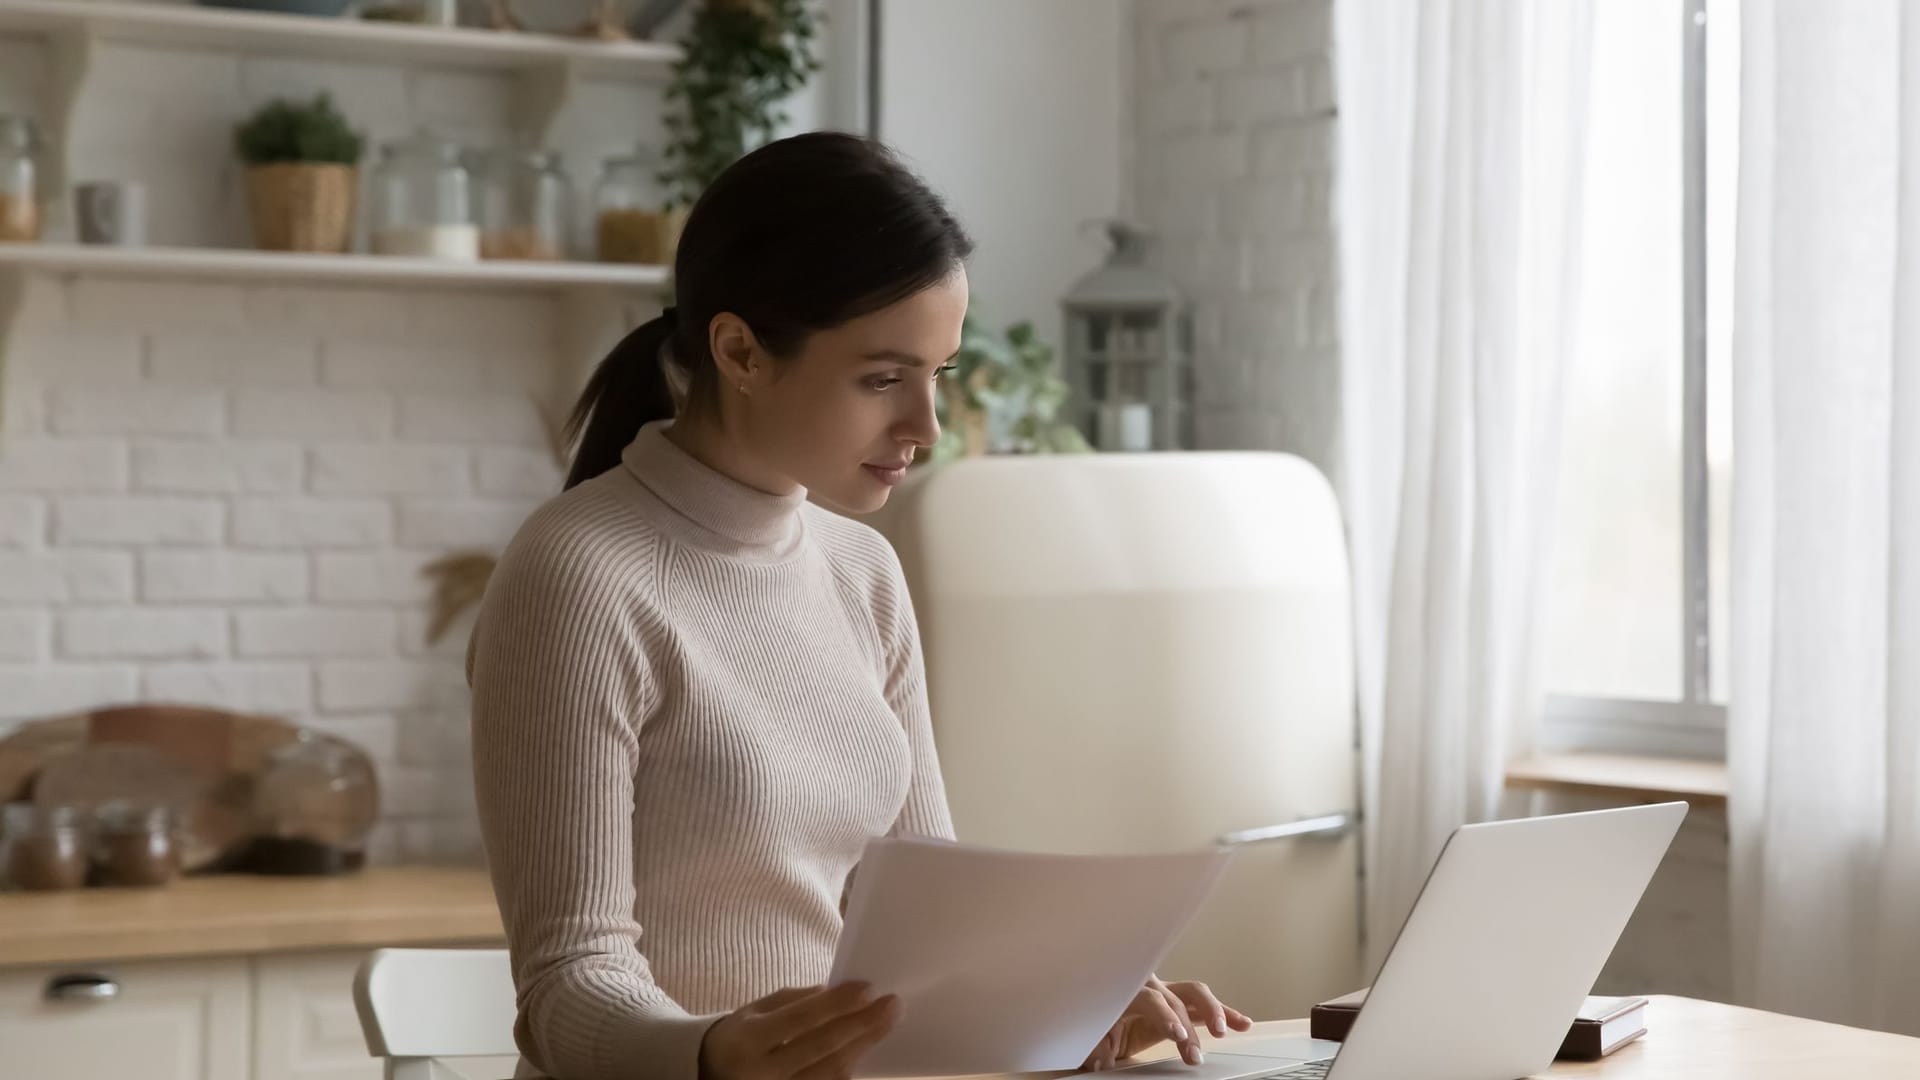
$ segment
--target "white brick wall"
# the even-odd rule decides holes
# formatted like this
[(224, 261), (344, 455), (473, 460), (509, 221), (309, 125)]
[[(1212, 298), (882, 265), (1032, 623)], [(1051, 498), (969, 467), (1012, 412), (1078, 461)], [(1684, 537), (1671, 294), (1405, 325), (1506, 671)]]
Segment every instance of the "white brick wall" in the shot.
[[(454, 548), (498, 548), (528, 510), (559, 487), (545, 426), (529, 395), (550, 392), (559, 338), (554, 298), (536, 294), (80, 277), (0, 282), (5, 375), (0, 375), (0, 730), (13, 720), (121, 700), (162, 698), (282, 712), (363, 742), (386, 767), (406, 767), (376, 844), (384, 857), (474, 854), (464, 742), (441, 733), (466, 722), (440, 675), (367, 683), (382, 704), (357, 704), (338, 664), (387, 663), (460, 675), (458, 642), (431, 651), (419, 641), (428, 590), (418, 568)], [(74, 177), (136, 177), (146, 185), (152, 243), (244, 247), (250, 242), (232, 125), (268, 99), (328, 92), (369, 139), (369, 149), (427, 126), (476, 146), (511, 144), (527, 111), (512, 73), (411, 70), (396, 62), (337, 63), (104, 41), (94, 49), (61, 146)], [(584, 80), (556, 135), (574, 183), (582, 236), (599, 162), (659, 135), (660, 88)], [(58, 104), (48, 50), (27, 39), (0, 34), (0, 111), (37, 117), (48, 131)], [(578, 20), (576, 0), (518, 0), (517, 13), (546, 28)], [(65, 203), (50, 211), (49, 235), (71, 237)]]
[(472, 818), (463, 657), (467, 619), (437, 648), (423, 642), (431, 584), (421, 568), (453, 549), (498, 550), (528, 512), (561, 484), (535, 394), (551, 385), (553, 340), (556, 309), (549, 297), (145, 282), (27, 278), (12, 333), (4, 340), (6, 427), (0, 429), (0, 732), (25, 719), (126, 701), (197, 703), (273, 713), (355, 740), (378, 762), (387, 797), (374, 849), (381, 858), (474, 858), (478, 849)]
[(1333, 136), (1331, 0), (1138, 0), (1134, 7), (1131, 213), (1158, 235), (1158, 259), (1194, 301), (1196, 325), (1196, 436), (1201, 448), (1276, 449), (1299, 453), (1330, 473), (1337, 471), (1338, 362), (1336, 334), (1335, 251), (1331, 200)]

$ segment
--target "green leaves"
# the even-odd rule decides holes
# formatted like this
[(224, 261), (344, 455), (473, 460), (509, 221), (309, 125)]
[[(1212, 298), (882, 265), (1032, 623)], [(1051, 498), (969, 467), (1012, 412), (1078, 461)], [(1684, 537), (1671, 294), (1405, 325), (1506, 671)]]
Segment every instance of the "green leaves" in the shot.
[(671, 206), (689, 206), (724, 169), (771, 136), (789, 117), (779, 106), (823, 67), (812, 51), (819, 22), (805, 0), (705, 0), (696, 12), (665, 97), (673, 107), (665, 121), (669, 135), (666, 169), (659, 178), (667, 186)]
[(281, 163), (315, 163), (356, 164), (362, 155), (363, 137), (351, 129), (345, 118), (334, 106), (329, 95), (322, 93), (311, 102), (304, 104), (283, 100), (275, 100), (262, 107), (235, 129), (235, 148), (246, 165), (262, 165)]
[(985, 453), (1079, 453), (1091, 449), (1077, 427), (1058, 416), (1070, 396), (1070, 387), (1055, 373), (1053, 349), (1040, 340), (1029, 322), (1018, 322), (997, 336), (970, 313), (963, 323), (961, 350), (954, 360), (956, 367), (936, 404), (943, 432), (931, 455), (936, 462)]

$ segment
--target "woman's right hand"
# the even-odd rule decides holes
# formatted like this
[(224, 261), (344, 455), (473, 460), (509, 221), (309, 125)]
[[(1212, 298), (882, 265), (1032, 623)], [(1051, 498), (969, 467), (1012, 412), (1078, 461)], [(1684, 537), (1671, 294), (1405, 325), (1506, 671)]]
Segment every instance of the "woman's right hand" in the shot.
[(838, 986), (785, 989), (754, 1001), (719, 1019), (708, 1029), (699, 1051), (700, 1080), (848, 1080), (857, 1060), (892, 1029), (898, 1014), (898, 1001), (892, 994), (873, 1000), (865, 983), (846, 983)]

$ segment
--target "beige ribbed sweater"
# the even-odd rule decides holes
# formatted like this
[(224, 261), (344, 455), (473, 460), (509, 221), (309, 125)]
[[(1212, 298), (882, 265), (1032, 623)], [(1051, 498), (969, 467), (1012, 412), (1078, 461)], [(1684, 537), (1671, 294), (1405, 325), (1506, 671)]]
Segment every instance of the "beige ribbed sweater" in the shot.
[(643, 428), (618, 467), (551, 500), (528, 520), (505, 551), (489, 586), (469, 652), (475, 780), (486, 853), (512, 956), (519, 1008), (515, 1037), (527, 1065), (566, 1080), (695, 1080), (703, 1034), (716, 1016), (782, 987), (823, 983), (842, 927), (841, 892), (868, 838), (889, 833), (953, 836), (930, 727), (917, 629), (896, 554), (874, 530), (793, 497), (771, 496), (731, 480), (684, 453), (656, 423)]

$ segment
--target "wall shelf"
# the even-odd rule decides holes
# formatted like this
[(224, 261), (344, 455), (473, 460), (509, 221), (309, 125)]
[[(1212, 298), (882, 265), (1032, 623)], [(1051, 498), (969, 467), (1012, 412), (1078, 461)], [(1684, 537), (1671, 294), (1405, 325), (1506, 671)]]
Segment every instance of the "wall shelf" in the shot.
[(381, 62), (518, 71), (560, 69), (577, 78), (665, 81), (683, 51), (676, 45), (640, 41), (607, 43), (547, 35), (456, 27), (433, 27), (362, 20), (250, 12), (195, 6), (124, 2), (120, 0), (0, 0), (0, 33), (242, 51), (259, 55), (355, 62)]
[(337, 255), (159, 247), (129, 248), (59, 244), (0, 244), (0, 270), (63, 274), (92, 274), (163, 279), (200, 279), (297, 284), (375, 284), (556, 291), (594, 287), (660, 293), (668, 288), (669, 272), (666, 266), (599, 263), (490, 260), (463, 263), (428, 259), (352, 254)]

